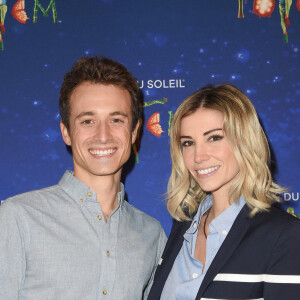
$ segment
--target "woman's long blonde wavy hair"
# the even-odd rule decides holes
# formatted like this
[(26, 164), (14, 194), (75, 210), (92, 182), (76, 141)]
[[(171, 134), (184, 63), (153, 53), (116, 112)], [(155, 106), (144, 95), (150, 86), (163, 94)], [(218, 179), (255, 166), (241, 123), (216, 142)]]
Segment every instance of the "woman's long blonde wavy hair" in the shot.
[(211, 85), (204, 87), (187, 98), (178, 108), (172, 121), (170, 137), (170, 147), (172, 162), (172, 170), (168, 185), (167, 197), (168, 199), (167, 206), (170, 213), (173, 218), (179, 221), (183, 221), (190, 220), (193, 215), (197, 210), (200, 203), (207, 195), (195, 181), (185, 166), (181, 152), (180, 137), (181, 122), (183, 118), (202, 108), (217, 110), (221, 112), (224, 116), (223, 127), (224, 133), (238, 162), (240, 170), (234, 179), (230, 191), (230, 203), (236, 202), (242, 194), (251, 210), (251, 217), (260, 211), (267, 211), (273, 202), (279, 202), (281, 193), (286, 190), (273, 182), (269, 168), (270, 160), (270, 151), (267, 139), (261, 126), (255, 109), (251, 102), (245, 94), (233, 85), (227, 84), (223, 84), (215, 86)]

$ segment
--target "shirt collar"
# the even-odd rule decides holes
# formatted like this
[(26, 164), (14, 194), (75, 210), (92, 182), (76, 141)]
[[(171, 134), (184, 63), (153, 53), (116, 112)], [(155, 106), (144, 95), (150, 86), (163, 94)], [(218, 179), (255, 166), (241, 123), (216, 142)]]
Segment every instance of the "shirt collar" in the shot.
[(192, 238), (192, 236), (198, 229), (199, 224), (202, 217), (211, 206), (212, 204), (212, 197), (211, 195), (207, 195), (207, 197), (203, 200), (201, 202), (198, 208), (197, 212), (192, 221), (191, 224), (190, 228), (187, 230), (185, 235), (184, 236), (187, 241), (190, 241)]
[(212, 221), (209, 225), (210, 232), (218, 232), (218, 233), (224, 240), (231, 228), (237, 216), (246, 202), (243, 196), (241, 196), (238, 201), (237, 201), (232, 204), (224, 211), (213, 220)]
[[(234, 221), (242, 208), (246, 202), (243, 196), (241, 196), (238, 201), (235, 202), (231, 205), (224, 211), (218, 216), (209, 224), (210, 232), (216, 231), (224, 238), (226, 237), (225, 230), (227, 234), (228, 233)], [(189, 228), (185, 233), (184, 238), (189, 242), (191, 242), (194, 234), (197, 232), (200, 221), (202, 217), (212, 205), (212, 195), (207, 195), (205, 199), (201, 202), (199, 206), (196, 214), (193, 219)]]
[[(59, 184), (66, 193), (70, 195), (73, 200), (81, 207), (85, 205), (86, 201), (97, 202), (97, 197), (95, 192), (77, 178), (74, 176), (74, 172), (69, 170), (67, 170), (59, 182)], [(124, 189), (124, 185), (120, 182), (120, 191), (118, 194), (118, 200), (119, 204), (118, 207), (122, 207), (124, 200), (125, 193)]]

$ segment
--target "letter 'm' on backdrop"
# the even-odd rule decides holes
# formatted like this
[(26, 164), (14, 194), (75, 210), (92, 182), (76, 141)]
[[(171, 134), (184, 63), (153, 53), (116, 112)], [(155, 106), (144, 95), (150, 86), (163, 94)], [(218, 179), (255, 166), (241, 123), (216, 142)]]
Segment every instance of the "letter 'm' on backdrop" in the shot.
[(300, 214), (300, 157), (299, 153), (300, 143), (300, 10), (300, 1), (295, 1), (289, 6), (290, 1), (270, 1), (270, 6), (259, 7), (259, 2), (255, 1), (193, 0), (188, 1), (104, 0), (75, 1), (55, 0), (0, 0), (1, 21), (0, 26), (0, 111), (1, 129), (0, 200), (15, 194), (56, 184), (66, 169), (72, 168), (72, 158), (63, 143), (59, 128), (60, 116), (58, 106), (59, 89), (64, 74), (79, 57), (85, 55), (103, 55), (119, 61), (128, 67), (137, 79), (144, 95), (145, 104), (143, 127), (140, 134), (141, 145), (135, 158), (137, 162), (134, 167), (126, 169), (126, 188), (129, 202), (158, 219), (169, 234), (171, 220), (165, 207), (164, 196), (171, 166), (169, 154), (169, 125), (173, 114), (181, 101), (194, 91), (209, 83), (229, 82), (236, 85), (248, 95), (255, 105), (271, 145), (274, 164), (274, 175), (279, 184), (289, 187), (289, 192), (284, 195), (283, 208), (296, 216)]

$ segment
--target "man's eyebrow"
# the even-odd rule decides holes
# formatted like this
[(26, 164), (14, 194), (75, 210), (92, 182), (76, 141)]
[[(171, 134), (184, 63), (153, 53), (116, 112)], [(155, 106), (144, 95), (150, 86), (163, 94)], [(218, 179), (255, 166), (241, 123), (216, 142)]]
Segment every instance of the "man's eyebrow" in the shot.
[(82, 112), (75, 117), (75, 120), (85, 116), (91, 116), (95, 115), (95, 113), (91, 111), (85, 111), (87, 112)]
[(120, 115), (125, 117), (128, 118), (129, 118), (128, 114), (124, 112), (120, 111), (116, 111), (109, 114), (112, 116), (116, 116)]
[[(79, 119), (79, 118), (87, 116), (94, 116), (95, 114), (95, 112), (91, 111), (84, 111), (77, 115), (75, 119)], [(116, 111), (111, 113), (108, 115), (113, 116), (123, 116), (127, 118), (129, 118), (128, 114), (124, 112), (120, 111)]]
[(215, 131), (224, 130), (221, 128), (218, 128), (214, 129), (204, 132), (203, 135), (205, 136)]

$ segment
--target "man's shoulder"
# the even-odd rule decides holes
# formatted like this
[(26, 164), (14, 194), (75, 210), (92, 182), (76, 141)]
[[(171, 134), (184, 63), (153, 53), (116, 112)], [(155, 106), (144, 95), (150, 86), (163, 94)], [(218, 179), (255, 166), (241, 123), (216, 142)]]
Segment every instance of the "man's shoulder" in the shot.
[(15, 195), (15, 196), (10, 197), (3, 201), (0, 207), (12, 207), (17, 206), (17, 207), (29, 205), (39, 204), (39, 205), (45, 200), (49, 199), (49, 195), (50, 195), (54, 196), (55, 194), (59, 195), (61, 193), (61, 189), (59, 185), (58, 184), (40, 189), (30, 191)]
[(162, 230), (162, 226), (161, 226), (160, 222), (153, 217), (149, 215), (125, 201), (124, 201), (123, 205), (123, 209), (129, 220), (130, 220), (138, 226), (144, 226), (144, 228), (146, 228), (150, 227), (155, 228), (158, 230)]
[(62, 197), (62, 193), (64, 193), (65, 187), (63, 187), (68, 185), (68, 181), (69, 178), (73, 178), (73, 174), (70, 170), (66, 170), (64, 174), (60, 180), (57, 184), (46, 187), (39, 189), (29, 191), (19, 194), (13, 196), (1, 201), (2, 203), (0, 207), (5, 204), (16, 205), (34, 204), (35, 203), (42, 204), (44, 200), (45, 201), (49, 201), (49, 199), (59, 199)]
[(131, 205), (128, 202), (124, 202), (122, 209), (122, 214), (120, 219), (120, 223), (122, 228), (126, 228), (127, 233), (128, 232), (132, 231), (136, 233), (132, 236), (140, 237), (138, 238), (143, 241), (144, 245), (157, 245), (159, 254), (160, 255), (166, 243), (167, 239), (164, 230), (159, 221), (135, 207)]

